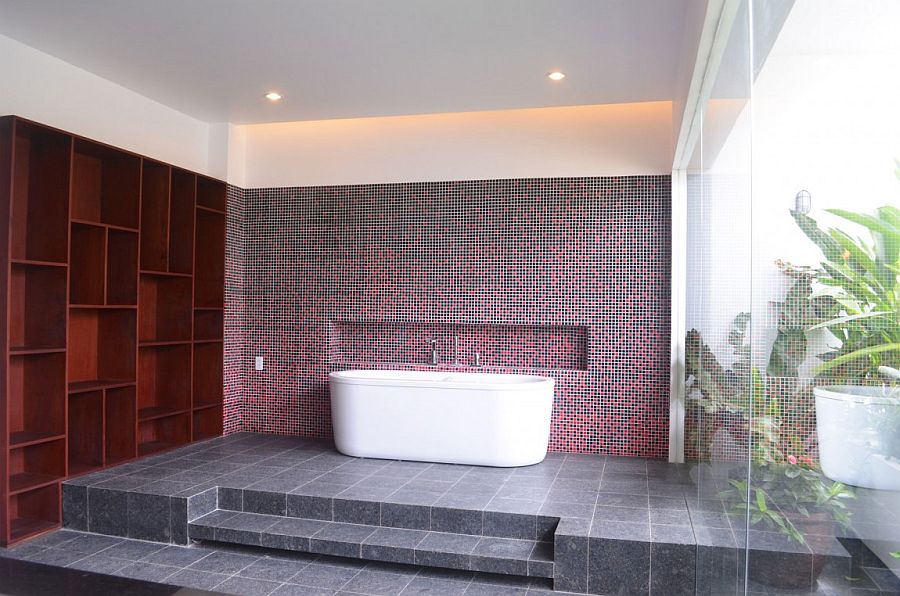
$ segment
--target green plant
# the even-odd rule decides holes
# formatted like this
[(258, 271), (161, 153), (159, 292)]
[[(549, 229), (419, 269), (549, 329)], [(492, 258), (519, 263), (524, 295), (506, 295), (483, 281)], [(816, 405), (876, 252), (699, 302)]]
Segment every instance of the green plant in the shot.
[(840, 347), (820, 356), (824, 361), (817, 369), (817, 373), (833, 380), (852, 381), (878, 378), (878, 366), (897, 368), (900, 364), (900, 210), (891, 206), (878, 208), (876, 216), (834, 209), (827, 212), (864, 227), (870, 232), (871, 241), (855, 238), (833, 227), (824, 232), (813, 219), (799, 212), (791, 212), (799, 227), (820, 249), (825, 259), (815, 274), (815, 280), (824, 286), (821, 296), (830, 296), (840, 307), (835, 317), (812, 326), (808, 329), (826, 328), (841, 341)]
[(751, 373), (752, 379), (751, 458), (751, 468), (748, 480), (731, 480), (720, 496), (729, 504), (731, 513), (749, 516), (751, 525), (778, 531), (803, 544), (806, 540), (791, 520), (800, 516), (806, 518), (814, 514), (820, 514), (845, 527), (849, 522), (849, 513), (845, 500), (855, 497), (847, 486), (839, 482), (830, 482), (819, 473), (811, 457), (802, 451), (802, 447), (794, 438), (782, 439), (782, 415), (779, 400), (774, 395), (765, 393), (762, 376), (755, 368)]
[(798, 542), (805, 543), (805, 538), (792, 522), (793, 513), (808, 517), (815, 513), (822, 513), (846, 528), (849, 522), (849, 514), (845, 500), (854, 497), (849, 488), (838, 482), (826, 483), (820, 474), (813, 469), (811, 463), (804, 463), (799, 460), (795, 463), (760, 462), (753, 466), (749, 480), (730, 480), (730, 487), (720, 495), (730, 503), (730, 512), (742, 515), (749, 514), (751, 525), (781, 532)]

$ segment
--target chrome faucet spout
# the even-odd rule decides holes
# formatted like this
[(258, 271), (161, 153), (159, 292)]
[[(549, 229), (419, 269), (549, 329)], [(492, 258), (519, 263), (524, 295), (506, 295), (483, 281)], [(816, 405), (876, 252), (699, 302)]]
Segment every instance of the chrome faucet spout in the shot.
[(438, 343), (437, 339), (431, 339), (427, 340), (431, 347), (430, 362), (431, 365), (435, 366), (439, 364), (438, 351), (437, 345)]

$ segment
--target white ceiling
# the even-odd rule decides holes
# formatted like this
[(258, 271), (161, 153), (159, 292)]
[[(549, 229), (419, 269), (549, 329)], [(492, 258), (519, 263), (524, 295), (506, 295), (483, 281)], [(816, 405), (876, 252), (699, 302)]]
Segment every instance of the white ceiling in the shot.
[[(248, 123), (666, 100), (674, 98), (677, 68), (686, 44), (682, 37), (684, 8), (690, 0), (0, 0), (0, 34), (6, 35), (204, 121)], [(261, 97), (269, 88), (281, 91), (286, 99), (274, 106)], [(569, 74), (562, 83), (553, 83), (543, 75), (557, 68)]]

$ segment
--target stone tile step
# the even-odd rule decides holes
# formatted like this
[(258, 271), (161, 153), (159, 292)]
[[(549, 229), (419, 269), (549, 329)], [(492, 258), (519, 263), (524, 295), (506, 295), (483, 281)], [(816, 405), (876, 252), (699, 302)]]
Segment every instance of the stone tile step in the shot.
[[(218, 491), (218, 509), (280, 516), (451, 533), (458, 533), (543, 541), (551, 541), (560, 516), (555, 512), (541, 510), (551, 505), (519, 499), (498, 499), (488, 502), (479, 499), (477, 494), (452, 498), (448, 496), (438, 500), (435, 493), (406, 491), (401, 495), (386, 496), (375, 492), (360, 490), (354, 493), (342, 486), (326, 489), (322, 486), (301, 488), (289, 493), (265, 490), (238, 489), (219, 486)], [(330, 494), (340, 490), (340, 497)]]
[(549, 542), (399, 528), (287, 517), (226, 510), (216, 510), (191, 522), (189, 526), (189, 537), (195, 540), (207, 540), (376, 561), (402, 563), (460, 570), (467, 570), (528, 577), (553, 578), (553, 544)]

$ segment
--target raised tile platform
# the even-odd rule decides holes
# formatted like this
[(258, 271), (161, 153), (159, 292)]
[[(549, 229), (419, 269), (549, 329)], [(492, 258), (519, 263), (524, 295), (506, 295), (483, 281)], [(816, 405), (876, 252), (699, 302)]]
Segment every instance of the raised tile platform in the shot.
[[(694, 481), (701, 468), (631, 458), (551, 454), (540, 465), (510, 469), (351, 458), (337, 453), (329, 443), (305, 439), (244, 433), (213, 439), (66, 482), (63, 487), (65, 527), (103, 534), (184, 545), (191, 540), (223, 542), (345, 557), (497, 573), (526, 577), (552, 577), (555, 589), (574, 592), (692, 594), (714, 580), (725, 592), (743, 583), (745, 533), (744, 520), (727, 515), (722, 501), (697, 489), (714, 483)], [(790, 542), (777, 533), (750, 532), (750, 560), (773, 552), (812, 574), (816, 555), (824, 555), (838, 572), (850, 569), (850, 556), (833, 535), (825, 532), (808, 536), (808, 546)]]

